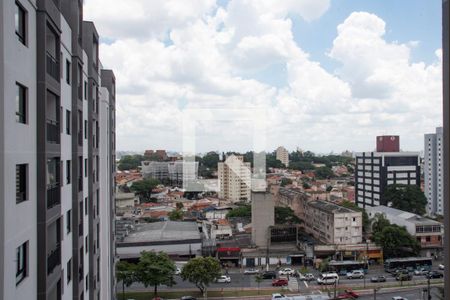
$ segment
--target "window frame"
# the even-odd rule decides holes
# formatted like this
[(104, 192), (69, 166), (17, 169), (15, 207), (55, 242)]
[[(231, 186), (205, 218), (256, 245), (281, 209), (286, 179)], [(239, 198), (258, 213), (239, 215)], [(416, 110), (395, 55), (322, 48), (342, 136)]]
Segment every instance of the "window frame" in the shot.
[[(26, 9), (24, 7), (19, 1), (15, 1), (16, 9), (14, 16), (15, 20), (15, 33), (18, 38), (18, 39), (23, 45), (27, 46), (27, 23), (28, 13)], [(16, 15), (17, 17), (17, 25), (16, 22)], [(22, 15), (22, 20), (21, 18)]]
[[(16, 100), (15, 98), (16, 106), (16, 122), (19, 123), (24, 124), (28, 124), (28, 112), (27, 114), (28, 106), (28, 88), (22, 84), (18, 82), (16, 82)], [(22, 106), (22, 108), (23, 112), (20, 111), (20, 106)]]
[[(24, 202), (28, 200), (28, 164), (16, 164), (16, 204), (18, 204)], [(19, 182), (18, 183), (17, 178), (19, 178)], [(24, 172), (23, 174), (21, 173)]]
[(28, 268), (28, 241), (26, 241), (16, 248), (16, 286), (20, 284), (24, 279), (28, 277), (29, 273)]

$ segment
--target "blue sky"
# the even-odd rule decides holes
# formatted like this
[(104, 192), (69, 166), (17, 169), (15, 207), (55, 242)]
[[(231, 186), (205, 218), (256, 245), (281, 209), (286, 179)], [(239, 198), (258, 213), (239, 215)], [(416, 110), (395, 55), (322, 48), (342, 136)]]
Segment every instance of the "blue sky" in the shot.
[[(114, 70), (117, 80), (117, 149), (122, 150), (165, 149), (178, 151), (182, 150), (182, 119), (188, 109), (268, 109), (265, 117), (267, 150), (272, 150), (281, 144), (290, 150), (300, 148), (322, 153), (337, 152), (345, 150), (368, 151), (373, 149), (376, 135), (389, 134), (400, 135), (402, 150), (423, 150), (423, 135), (442, 125), (441, 26), (441, 1), (432, 0), (175, 0), (86, 0), (84, 13), (87, 18), (95, 22), (101, 37), (100, 55), (104, 66)], [(249, 151), (248, 125), (214, 122), (199, 128), (197, 143), (199, 152), (228, 150)]]

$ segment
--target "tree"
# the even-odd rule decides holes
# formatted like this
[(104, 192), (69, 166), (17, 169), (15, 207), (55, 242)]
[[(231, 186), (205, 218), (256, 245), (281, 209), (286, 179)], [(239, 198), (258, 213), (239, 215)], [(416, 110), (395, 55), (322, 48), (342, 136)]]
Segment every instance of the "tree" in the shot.
[(382, 231), (383, 229), (384, 228), (390, 225), (390, 221), (385, 218), (384, 214), (378, 213), (376, 213), (374, 217), (371, 221), (371, 225), (372, 233), (375, 234)]
[(122, 289), (123, 293), (122, 299), (125, 300), (125, 286), (128, 287), (133, 283), (136, 281), (135, 272), (136, 268), (135, 264), (128, 263), (127, 261), (119, 261), (116, 265), (116, 277), (118, 282), (122, 281)]
[(319, 179), (328, 179), (334, 176), (335, 176), (332, 170), (328, 167), (324, 166), (325, 167), (320, 167), (315, 170), (315, 176)]
[(306, 171), (315, 169), (314, 165), (312, 165), (312, 163), (308, 161), (296, 161), (294, 162), (290, 162), (289, 167), (291, 169), (295, 170), (299, 170), (303, 172)]
[(280, 186), (283, 187), (287, 185), (292, 184), (292, 180), (288, 178), (282, 178)]
[(209, 152), (203, 156), (201, 162), (205, 167), (210, 169), (217, 170), (218, 164), (218, 163), (220, 160), (219, 154), (215, 152)]
[(184, 206), (182, 202), (177, 202), (176, 205), (176, 209), (180, 210), (184, 208)]
[(144, 156), (140, 155), (124, 155), (120, 160), (118, 164), (118, 169), (120, 170), (124, 170), (137, 169), (139, 165), (140, 166), (142, 161), (146, 160), (146, 158)]
[(173, 278), (175, 274), (176, 268), (175, 264), (169, 257), (166, 253), (162, 252), (157, 253), (152, 251), (151, 252), (143, 251), (140, 258), (136, 268), (136, 278), (146, 287), (150, 286), (154, 286), (154, 291), (155, 297), (157, 294), (157, 289), (158, 285), (163, 284), (168, 286), (172, 286), (175, 282)]
[(413, 255), (418, 255), (420, 250), (420, 246), (417, 240), (412, 236), (408, 233), (405, 227), (401, 227), (395, 224), (392, 224), (385, 227), (380, 231), (373, 234), (373, 238), (376, 244), (383, 248), (383, 253), (385, 257), (401, 257)]
[(277, 207), (279, 206), (275, 207), (275, 223), (278, 224), (296, 224), (300, 223), (300, 219), (296, 216), (293, 210), (289, 207)]
[(156, 186), (160, 184), (160, 182), (156, 179), (152, 178), (148, 178), (143, 180), (134, 182), (131, 187), (131, 190), (135, 192), (139, 197), (142, 202), (151, 202), (151, 195), (152, 191)]
[(169, 212), (168, 216), (171, 221), (175, 221), (182, 220), (184, 215), (183, 211), (182, 211), (178, 209), (174, 210), (170, 212)]
[(424, 215), (426, 212), (426, 208), (427, 200), (424, 194), (421, 190), (419, 186), (415, 185), (410, 185), (396, 184), (394, 185), (389, 185), (386, 189), (382, 196), (383, 200), (387, 203), (392, 203), (392, 207), (409, 212), (420, 215)]
[(199, 289), (201, 293), (205, 296), (207, 295), (207, 289), (210, 283), (214, 282), (221, 274), (221, 269), (220, 264), (215, 258), (209, 257), (197, 257), (188, 261), (188, 262), (183, 268), (181, 272), (181, 277), (183, 280), (187, 280), (194, 284)]
[(227, 218), (236, 217), (251, 217), (251, 206), (247, 204), (245, 204), (231, 210), (227, 215)]

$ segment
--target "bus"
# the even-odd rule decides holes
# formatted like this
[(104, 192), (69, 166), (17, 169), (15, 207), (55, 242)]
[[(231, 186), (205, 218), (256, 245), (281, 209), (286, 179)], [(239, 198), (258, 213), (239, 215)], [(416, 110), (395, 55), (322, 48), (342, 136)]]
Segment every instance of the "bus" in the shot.
[(432, 258), (418, 257), (408, 257), (406, 258), (394, 258), (385, 260), (384, 267), (385, 271), (389, 273), (395, 272), (395, 270), (400, 269), (407, 269), (412, 271), (413, 270), (420, 268), (424, 268), (427, 270), (431, 270), (432, 264)]
[(333, 271), (339, 274), (340, 275), (345, 275), (349, 272), (353, 271), (354, 270), (363, 270), (366, 274), (368, 270), (366, 262), (360, 261), (337, 261), (331, 260), (328, 265), (328, 269), (329, 271)]

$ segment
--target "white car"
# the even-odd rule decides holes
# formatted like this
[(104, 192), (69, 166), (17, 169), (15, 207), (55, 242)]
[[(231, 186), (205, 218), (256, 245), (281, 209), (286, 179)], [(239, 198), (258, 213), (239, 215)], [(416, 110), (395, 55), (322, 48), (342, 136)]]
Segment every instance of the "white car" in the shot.
[(251, 269), (246, 269), (244, 272), (244, 274), (249, 274), (247, 275), (254, 274), (258, 274), (259, 272), (259, 270), (258, 269), (250, 268)]
[(284, 295), (279, 293), (276, 293), (272, 294), (272, 300), (279, 299), (284, 299), (287, 297)]
[(396, 296), (392, 297), (392, 300), (407, 300), (409, 299), (399, 296)]
[(444, 265), (443, 264), (439, 264), (438, 268), (440, 269), (438, 270), (444, 270)]
[(216, 281), (218, 283), (230, 283), (231, 281), (231, 280), (230, 276), (223, 275), (219, 277), (218, 277)]
[(420, 268), (414, 271), (414, 275), (418, 275), (416, 276), (422, 275), (426, 275), (430, 272), (424, 268)]
[(324, 273), (320, 275), (317, 279), (317, 283), (320, 285), (334, 284), (339, 282), (339, 278), (338, 274), (334, 272), (329, 272), (331, 273)]
[(295, 270), (294, 270), (290, 268), (285, 268), (283, 269), (282, 269), (278, 272), (280, 276), (281, 275), (289, 275), (293, 276), (295, 274)]
[(351, 279), (360, 278), (360, 279), (364, 278), (364, 272), (360, 270), (354, 270), (351, 272), (347, 273), (347, 276), (346, 274), (347, 279)]

